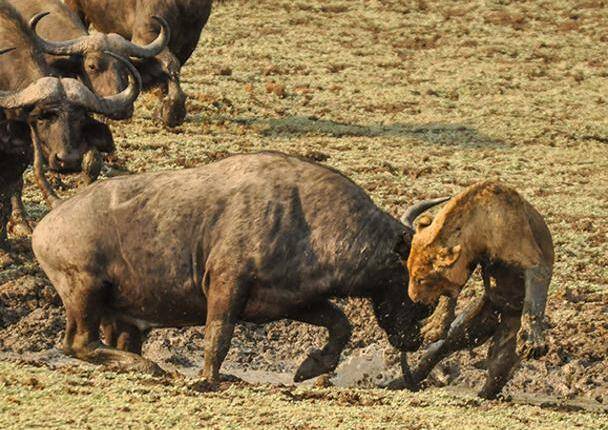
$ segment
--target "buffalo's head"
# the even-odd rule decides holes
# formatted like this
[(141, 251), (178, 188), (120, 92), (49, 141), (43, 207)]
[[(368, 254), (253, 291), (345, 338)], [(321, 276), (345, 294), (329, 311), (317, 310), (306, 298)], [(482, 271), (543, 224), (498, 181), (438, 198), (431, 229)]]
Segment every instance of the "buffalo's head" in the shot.
[(112, 148), (111, 135), (107, 127), (91, 118), (90, 114), (95, 113), (109, 116), (133, 103), (139, 94), (141, 86), (141, 78), (133, 66), (127, 61), (113, 54), (108, 54), (123, 62), (129, 71), (129, 83), (126, 89), (115, 95), (106, 97), (99, 97), (77, 80), (69, 78), (43, 77), (22, 90), (15, 92), (0, 92), (0, 108), (6, 109), (9, 120), (28, 124), (32, 134), (32, 138), (36, 137), (51, 170), (64, 172), (80, 170), (83, 154), (92, 148)]
[(398, 240), (394, 249), (395, 255), (402, 263), (402, 267), (395, 266), (396, 273), (392, 273), (384, 280), (377, 280), (385, 286), (374, 291), (372, 297), (372, 303), (376, 317), (380, 326), (385, 330), (392, 346), (402, 351), (416, 351), (422, 342), (420, 331), (422, 320), (430, 314), (432, 307), (421, 304), (415, 303), (409, 298), (407, 288), (408, 276), (406, 261), (410, 252), (414, 220), (425, 211), (449, 199), (450, 198), (439, 198), (419, 202), (413, 205), (406, 210), (403, 220), (405, 226), (403, 234)]
[[(170, 30), (167, 22), (162, 18), (156, 16), (152, 17), (160, 26), (160, 32), (157, 38), (148, 45), (142, 46), (133, 43), (116, 34), (95, 33), (72, 40), (58, 42), (45, 40), (36, 33), (36, 28), (41, 19), (49, 14), (44, 12), (36, 15), (29, 22), (38, 44), (43, 51), (49, 54), (67, 57), (73, 61), (63, 62), (61, 68), (69, 74), (79, 76), (83, 82), (97, 94), (106, 97), (124, 90), (128, 85), (128, 77), (129, 71), (123, 62), (108, 53), (114, 53), (126, 58), (138, 58), (145, 59), (154, 57), (167, 47), (170, 37)], [(109, 116), (114, 119), (125, 119), (131, 117), (133, 112), (133, 103), (123, 109), (112, 112)]]

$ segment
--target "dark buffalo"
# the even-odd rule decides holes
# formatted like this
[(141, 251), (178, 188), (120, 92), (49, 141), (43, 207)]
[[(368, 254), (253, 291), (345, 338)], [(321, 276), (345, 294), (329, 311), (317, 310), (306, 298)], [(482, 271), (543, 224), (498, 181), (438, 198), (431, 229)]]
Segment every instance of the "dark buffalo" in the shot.
[[(90, 113), (109, 115), (132, 103), (139, 93), (139, 78), (136, 70), (132, 68), (128, 87), (119, 94), (104, 98), (98, 97), (79, 81), (69, 78), (57, 78), (53, 76), (29, 28), (18, 13), (5, 0), (0, 0), (0, 46), (17, 48), (3, 55), (0, 65), (0, 109), (3, 109), (0, 127), (1, 139), (2, 166), (0, 186), (3, 202), (0, 206), (0, 248), (7, 249), (6, 228), (11, 206), (6, 203), (7, 195), (11, 194), (15, 209), (16, 222), (28, 226), (22, 215), (20, 193), (22, 186), (21, 174), (32, 160), (31, 146), (32, 136), (37, 138), (52, 170), (65, 172), (80, 170), (83, 157), (99, 160), (99, 151), (110, 151), (113, 147), (112, 136), (108, 126), (91, 118)], [(96, 170), (99, 163), (92, 163), (91, 171)]]
[[(161, 26), (161, 31), (156, 39), (146, 46), (136, 45), (116, 34), (93, 33), (89, 34), (77, 15), (59, 0), (8, 0), (26, 20), (31, 20), (30, 24), (37, 39), (37, 43), (46, 54), (47, 63), (62, 76), (78, 78), (98, 95), (107, 96), (121, 92), (128, 84), (128, 72), (123, 63), (105, 52), (112, 52), (125, 57), (150, 58), (159, 54), (167, 45), (170, 35), (166, 22), (160, 18), (156, 18)], [(133, 111), (133, 104), (123, 111), (111, 113), (114, 119), (131, 118)]]
[[(298, 369), (294, 380), (301, 381), (334, 370), (352, 331), (348, 320), (339, 308), (330, 302), (331, 297), (370, 297), (378, 320), (392, 345), (402, 351), (416, 350), (421, 343), (420, 321), (429, 314), (430, 307), (412, 303), (407, 294), (408, 273), (405, 265), (413, 232), (409, 220), (444, 199), (422, 202), (408, 210), (405, 225), (377, 207), (363, 190), (339, 172), (308, 161), (278, 153), (239, 155), (196, 169), (118, 177), (91, 186), (74, 197), (57, 205), (37, 226), (33, 235), (33, 251), (64, 302), (67, 319), (64, 352), (84, 360), (148, 371), (160, 370), (155, 364), (141, 357), (142, 334), (152, 328), (205, 325), (205, 358), (203, 376), (213, 383), (218, 381), (220, 366), (225, 358), (236, 321), (263, 323), (286, 318), (328, 328), (330, 339), (322, 350), (311, 353)], [(100, 343), (100, 325), (107, 345)], [(403, 359), (406, 376), (407, 361)]]
[(181, 68), (191, 56), (198, 43), (203, 28), (207, 22), (211, 12), (211, 0), (66, 0), (65, 3), (87, 23), (92, 23), (99, 31), (119, 34), (137, 44), (146, 44), (154, 40), (159, 32), (159, 24), (152, 19), (156, 15), (167, 20), (172, 33), (168, 48), (164, 50), (152, 60), (146, 60), (136, 63), (141, 74), (146, 88), (160, 86), (164, 97), (161, 113), (162, 120), (167, 126), (172, 127), (183, 123), (186, 115), (185, 101), (186, 97), (180, 86), (180, 74)]

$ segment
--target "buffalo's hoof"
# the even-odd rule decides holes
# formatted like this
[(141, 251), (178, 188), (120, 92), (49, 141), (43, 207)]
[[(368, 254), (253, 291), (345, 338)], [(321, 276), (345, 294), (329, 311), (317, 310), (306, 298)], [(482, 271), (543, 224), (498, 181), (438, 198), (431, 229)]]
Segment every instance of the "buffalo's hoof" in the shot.
[(390, 382), (386, 387), (386, 389), (391, 390), (407, 390), (412, 392), (416, 392), (420, 390), (420, 386), (413, 381), (406, 381), (403, 377), (399, 377)]
[(18, 238), (22, 238), (29, 237), (33, 232), (32, 227), (27, 220), (21, 217), (16, 218), (11, 218), (7, 225), (7, 230), (13, 237)]
[(319, 350), (313, 350), (299, 367), (294, 377), (294, 382), (301, 382), (324, 374), (334, 370), (337, 364), (337, 358), (325, 355)]
[(152, 376), (159, 377), (166, 376), (167, 374), (159, 365), (151, 361), (147, 360), (145, 361), (147, 362), (142, 363), (141, 367), (139, 366), (138, 365), (138, 370), (139, 370), (143, 373), (148, 374)]
[[(160, 377), (171, 376), (155, 363), (149, 360), (143, 359), (141, 361), (130, 363), (101, 363), (109, 370), (119, 373), (139, 373), (155, 377)], [(81, 358), (77, 353), (76, 358)], [(89, 355), (90, 357), (95, 355)]]
[(478, 396), (484, 399), (489, 400), (496, 400), (499, 396), (500, 390), (496, 389), (496, 387), (484, 387), (479, 393), (478, 391)]
[(0, 249), (0, 269), (2, 269), (7, 267), (15, 263), (15, 261), (8, 251), (4, 250), (5, 249)]
[(177, 101), (169, 98), (164, 98), (160, 114), (162, 122), (166, 127), (171, 128), (176, 127), (184, 123), (186, 116), (187, 112), (186, 111), (185, 100), (181, 101)]
[(219, 383), (217, 382), (212, 382), (204, 378), (199, 380), (192, 383), (188, 385), (188, 388), (194, 391), (201, 393), (205, 393), (215, 391), (217, 390)]

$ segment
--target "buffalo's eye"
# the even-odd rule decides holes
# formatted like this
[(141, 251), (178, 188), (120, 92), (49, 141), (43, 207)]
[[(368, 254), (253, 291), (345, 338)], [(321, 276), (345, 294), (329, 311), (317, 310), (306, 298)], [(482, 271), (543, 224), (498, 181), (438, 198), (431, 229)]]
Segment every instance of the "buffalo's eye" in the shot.
[(49, 111), (45, 111), (36, 115), (36, 119), (40, 121), (49, 121), (55, 119), (57, 116), (58, 115), (54, 112)]

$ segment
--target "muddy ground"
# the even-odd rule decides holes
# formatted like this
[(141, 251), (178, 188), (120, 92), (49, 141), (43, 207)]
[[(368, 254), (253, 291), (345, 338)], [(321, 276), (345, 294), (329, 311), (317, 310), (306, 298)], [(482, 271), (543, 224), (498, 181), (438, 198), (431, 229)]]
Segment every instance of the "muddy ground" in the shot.
[[(195, 55), (183, 71), (184, 88), (190, 96), (188, 122), (175, 130), (163, 129), (155, 118), (156, 99), (150, 94), (142, 97), (132, 122), (112, 125), (118, 149), (107, 161), (109, 175), (202, 165), (233, 153), (272, 149), (306, 156), (342, 170), (368, 191), (380, 206), (397, 217), (414, 200), (454, 193), (479, 180), (496, 177), (517, 188), (547, 219), (556, 247), (556, 266), (547, 313), (550, 353), (541, 360), (522, 363), (507, 387), (507, 395), (547, 395), (559, 400), (584, 400), (596, 408), (608, 407), (608, 119), (608, 4), (602, 1), (458, 2), (424, 1), (264, 1), (223, 1), (215, 10)], [(53, 289), (33, 260), (28, 239), (13, 238), (13, 264), (0, 270), (0, 348), (6, 358), (62, 362), (57, 352), (63, 326), (63, 311)], [(291, 321), (262, 326), (240, 326), (223, 370), (256, 382), (286, 382), (310, 349), (324, 344), (324, 331)], [(369, 305), (363, 300), (340, 301), (356, 329), (333, 382), (341, 386), (374, 387), (384, 384), (397, 374), (397, 358), (374, 320)], [(201, 365), (203, 333), (199, 328), (153, 331), (144, 352), (165, 367), (193, 375)], [(462, 352), (442, 364), (433, 374), (429, 385), (479, 389), (483, 376), (484, 349)], [(26, 207), (36, 221), (47, 211), (29, 173), (27, 174)], [(78, 177), (64, 177), (64, 196), (75, 192), (80, 183)], [(462, 295), (461, 304), (480, 292), (477, 277)]]

